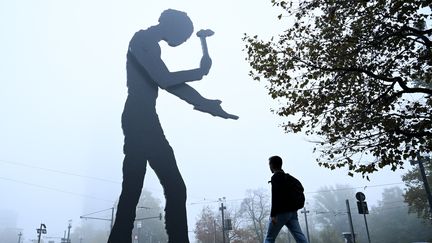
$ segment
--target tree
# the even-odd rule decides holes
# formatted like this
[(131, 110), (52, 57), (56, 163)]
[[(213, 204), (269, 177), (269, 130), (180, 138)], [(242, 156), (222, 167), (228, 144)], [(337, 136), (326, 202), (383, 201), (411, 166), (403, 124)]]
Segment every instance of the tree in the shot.
[[(228, 236), (231, 243), (248, 243), (263, 242), (263, 238), (266, 232), (266, 225), (270, 212), (270, 198), (266, 190), (262, 189), (258, 189), (254, 190), (246, 190), (246, 196), (241, 202), (240, 207), (236, 207), (233, 205), (227, 205), (225, 212), (225, 219), (231, 219), (232, 230), (230, 230)], [(222, 242), (222, 225), (220, 211), (216, 212), (212, 211), (209, 207), (204, 207), (196, 223), (195, 232), (196, 239), (200, 242), (205, 243), (213, 243), (216, 238), (216, 242)]]
[(137, 236), (140, 240), (140, 242), (167, 242), (168, 238), (167, 234), (165, 230), (165, 225), (162, 214), (163, 210), (161, 206), (161, 201), (158, 199), (152, 196), (151, 192), (143, 190), (138, 203), (135, 224), (133, 235)]
[[(15, 243), (17, 242), (19, 237), (18, 234), (21, 232), (20, 229), (14, 228), (6, 228), (0, 227), (0, 236), (1, 242), (8, 243)], [(21, 238), (21, 241), (23, 241), (23, 238)]]
[(356, 200), (355, 198), (356, 190), (349, 185), (344, 185), (338, 184), (334, 186), (326, 186), (319, 189), (319, 193), (314, 195), (312, 205), (309, 209), (311, 213), (309, 222), (313, 222), (308, 228), (312, 228), (314, 233), (312, 235), (313, 241), (318, 243), (323, 242), (344, 242), (342, 234), (344, 232), (350, 232), (350, 225), (348, 215), (346, 200), (350, 202), (351, 215), (356, 235), (357, 242), (366, 242), (367, 240), (366, 232), (363, 215), (358, 214), (356, 207)]
[(326, 227), (326, 228), (321, 229), (318, 233), (317, 237), (318, 238), (313, 240), (314, 243), (326, 243), (330, 242), (335, 243), (343, 243), (344, 241), (342, 237), (340, 232), (338, 232), (333, 228)]
[(287, 119), (283, 126), (286, 132), (304, 132), (320, 139), (316, 144), (314, 151), (321, 151), (316, 163), (330, 169), (347, 167), (350, 175), (361, 172), (363, 177), (386, 166), (394, 170), (400, 169), (408, 158), (414, 158), (416, 152), (429, 153), (432, 149), (432, 62), (432, 29), (430, 25), (432, 6), (431, 1), (417, 0), (395, 0), (391, 1), (377, 0), (340, 1), (332, 0), (290, 1), (272, 0), (273, 5), (280, 7), (287, 16), (279, 15), (280, 20), (288, 19), (293, 21), (286, 31), (268, 41), (261, 40), (256, 36), (245, 35), (247, 59), (252, 69), (250, 75), (257, 80), (263, 78), (269, 81), (267, 87), (272, 98), (280, 100), (280, 104), (275, 113)]
[[(136, 210), (136, 217), (132, 234), (133, 238), (138, 238), (139, 242), (168, 242), (168, 237), (165, 230), (163, 218), (161, 214), (163, 211), (160, 200), (152, 196), (151, 192), (143, 189)], [(93, 221), (85, 222), (80, 226), (74, 227), (71, 233), (71, 242), (80, 242), (80, 238), (85, 242), (107, 242), (109, 234), (109, 224), (106, 220), (102, 227), (101, 221)], [(100, 219), (112, 217), (109, 210), (109, 215), (101, 216)], [(95, 223), (99, 222), (99, 226)]]
[(221, 235), (216, 233), (221, 231), (221, 227), (218, 225), (216, 225), (217, 220), (215, 214), (208, 206), (203, 208), (199, 216), (197, 221), (196, 221), (194, 233), (195, 233), (195, 237), (199, 243), (200, 242), (205, 243), (220, 242)]
[(71, 242), (107, 242), (109, 234), (109, 230), (106, 229), (108, 228), (103, 228), (95, 226), (95, 222), (88, 221), (84, 221), (81, 226), (73, 227), (73, 231), (71, 233)]
[(403, 200), (403, 191), (398, 187), (384, 189), (382, 196), (382, 200), (378, 202), (378, 206), (371, 208), (368, 218), (369, 227), (371, 238), (373, 242), (392, 242), (396, 243), (411, 242), (424, 242), (432, 240), (432, 225), (423, 221), (416, 217), (416, 215), (408, 213), (408, 205)]
[[(416, 212), (418, 216), (427, 219), (431, 219), (432, 216), (429, 211), (430, 210), (426, 192), (425, 191), (424, 184), (420, 174), (418, 166), (415, 166), (412, 170), (408, 171), (402, 178), (405, 183), (406, 187), (407, 187), (404, 194), (404, 198), (405, 202), (409, 205), (410, 212)], [(432, 161), (427, 162), (429, 163), (424, 163), (425, 172), (430, 187), (432, 187)]]
[[(228, 235), (229, 241), (227, 242), (238, 243), (253, 243), (257, 242), (255, 231), (252, 229), (250, 220), (245, 216), (242, 207), (238, 207), (233, 204), (228, 204), (225, 213), (225, 219), (230, 219), (231, 221), (232, 229), (228, 231)], [(218, 217), (221, 218), (220, 210)]]
[(266, 232), (266, 223), (268, 222), (268, 218), (270, 214), (270, 197), (265, 189), (258, 189), (256, 190), (249, 190), (246, 192), (246, 196), (243, 200), (241, 206), (241, 212), (245, 217), (247, 222), (250, 222), (249, 228), (254, 232), (255, 237), (258, 242), (263, 242), (263, 238)]
[[(220, 210), (217, 212), (212, 211), (210, 207), (207, 206), (202, 209), (201, 214), (200, 214), (196, 223), (194, 232), (196, 238), (198, 242), (207, 243), (222, 243), (222, 227), (221, 214)], [(243, 217), (243, 212), (232, 205), (225, 207), (227, 208), (224, 212), (225, 216), (223, 217), (226, 219), (230, 219), (232, 224), (232, 229), (228, 233), (229, 242), (236, 243), (253, 243), (257, 241), (254, 233), (251, 229), (249, 223), (245, 217)]]
[(332, 235), (332, 231), (338, 232), (337, 239), (341, 239), (341, 233), (345, 232), (350, 230), (347, 221), (346, 199), (352, 199), (355, 194), (355, 190), (348, 185), (337, 185), (333, 187), (331, 185), (330, 187), (326, 186), (319, 189), (320, 193), (315, 194), (313, 198), (314, 198), (313, 209), (316, 215), (314, 219), (316, 223), (320, 237), (328, 237)]

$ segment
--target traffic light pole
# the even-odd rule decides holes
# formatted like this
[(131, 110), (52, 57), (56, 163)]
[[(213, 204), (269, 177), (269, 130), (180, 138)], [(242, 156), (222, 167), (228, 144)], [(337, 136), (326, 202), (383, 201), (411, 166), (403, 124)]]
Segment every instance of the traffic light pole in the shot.
[(365, 223), (366, 230), (367, 232), (368, 242), (371, 243), (369, 231), (367, 222), (366, 218), (366, 214), (363, 214)]
[(355, 196), (358, 201), (357, 202), (357, 206), (359, 214), (363, 214), (364, 216), (365, 225), (368, 239), (368, 242), (371, 243), (369, 231), (367, 222), (366, 215), (367, 214), (369, 213), (367, 205), (367, 202), (365, 201), (366, 197), (364, 193), (360, 192), (357, 192)]

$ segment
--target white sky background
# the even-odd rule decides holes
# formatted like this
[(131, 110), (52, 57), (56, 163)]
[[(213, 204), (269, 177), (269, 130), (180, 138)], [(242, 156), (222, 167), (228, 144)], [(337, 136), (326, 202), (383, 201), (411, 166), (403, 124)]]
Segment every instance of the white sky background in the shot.
[[(189, 230), (193, 230), (196, 216), (207, 203), (216, 207), (214, 201), (221, 197), (240, 202), (247, 189), (269, 188), (267, 182), (271, 176), (267, 164), (268, 157), (277, 153), (285, 160), (284, 169), (301, 179), (307, 192), (314, 192), (324, 185), (349, 184), (353, 187), (371, 186), (364, 191), (369, 200), (378, 200), (384, 186), (372, 187), (376, 185), (400, 183), (400, 173), (385, 171), (372, 176), (370, 183), (358, 175), (354, 178), (348, 177), (345, 170), (331, 171), (318, 167), (315, 163), (311, 145), (303, 135), (284, 134), (279, 125), (281, 120), (269, 111), (274, 103), (267, 94), (263, 84), (251, 80), (241, 38), (245, 32), (266, 37), (283, 29), (283, 22), (277, 20), (278, 9), (271, 6), (270, 1), (229, 0), (209, 1), (188, 0), (182, 1), (150, 1), (18, 0), (14, 1), (0, 0), (0, 213), (13, 212), (18, 214), (18, 221), (8, 227), (22, 228), (26, 241), (36, 237), (36, 229), (42, 221), (47, 225), (49, 236), (62, 236), (70, 218), (74, 227), (82, 223), (78, 216), (111, 207), (120, 193), (123, 136), (120, 125), (120, 118), (127, 92), (125, 62), (128, 43), (134, 32), (156, 24), (161, 12), (169, 7), (187, 12), (194, 23), (196, 32), (202, 28), (211, 28), (216, 34), (208, 39), (209, 52), (214, 62), (210, 74), (201, 81), (191, 84), (205, 97), (222, 100), (224, 109), (241, 117), (237, 121), (218, 118), (193, 110), (191, 106), (161, 90), (158, 100), (158, 112), (166, 135), (176, 155), (176, 159), (188, 188), (188, 202)], [(164, 61), (172, 71), (198, 67), (201, 54), (200, 40), (194, 35), (182, 46), (173, 49), (161, 42)], [(162, 199), (162, 189), (150, 167), (145, 180), (145, 188)], [(115, 183), (89, 179), (82, 176), (98, 177)], [(74, 176), (54, 171), (59, 171), (81, 175)]]

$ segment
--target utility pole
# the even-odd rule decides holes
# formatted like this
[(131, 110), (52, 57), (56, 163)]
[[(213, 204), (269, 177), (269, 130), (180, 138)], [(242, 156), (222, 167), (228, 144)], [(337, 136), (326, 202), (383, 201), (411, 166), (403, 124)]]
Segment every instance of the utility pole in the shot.
[[(221, 211), (222, 223), (222, 227), (223, 243), (225, 243), (226, 242), (225, 237), (225, 225), (224, 221), (225, 221), (224, 215), (224, 211), (226, 208), (223, 204), (223, 202), (221, 202), (221, 207), (219, 208)], [(225, 197), (221, 198), (223, 199), (219, 198), (219, 201), (222, 201), (222, 199), (225, 200)]]
[(72, 226), (71, 227), (72, 220), (69, 220), (68, 225), (68, 226), (67, 241), (65, 242), (70, 243), (70, 230)]
[(311, 243), (310, 238), (308, 224), (307, 217), (307, 213), (309, 213), (309, 212), (306, 208), (305, 206), (302, 211), (300, 212), (304, 214), (305, 218), (306, 231), (308, 240), (308, 243)]
[(424, 167), (423, 162), (431, 162), (429, 157), (427, 160), (422, 157), (418, 151), (417, 153), (417, 161), (413, 161), (413, 160), (410, 161), (411, 165), (413, 165), (418, 164), (420, 172), (424, 186), (427, 196), (429, 204), (429, 217), (432, 218), (432, 196), (431, 192), (425, 171)]
[(21, 231), (18, 235), (19, 236), (18, 243), (21, 243), (21, 239), (22, 233)]
[(350, 208), (349, 201), (350, 200), (346, 199), (347, 212), (350, 225), (351, 232), (351, 236), (353, 243), (356, 243), (355, 236), (355, 235), (352, 219), (351, 212)]

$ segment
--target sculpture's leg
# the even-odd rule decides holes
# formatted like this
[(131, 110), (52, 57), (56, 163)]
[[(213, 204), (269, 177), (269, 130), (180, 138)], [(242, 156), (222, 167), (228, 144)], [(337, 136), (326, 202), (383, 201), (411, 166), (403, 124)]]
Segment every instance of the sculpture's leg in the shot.
[(146, 160), (141, 156), (136, 156), (126, 155), (123, 164), (123, 174), (122, 191), (119, 199), (115, 221), (107, 243), (132, 243), (132, 230), (134, 226), (134, 222), (136, 215), (136, 207), (142, 190), (144, 177), (146, 170)]
[(189, 243), (188, 234), (186, 208), (186, 187), (177, 166), (172, 148), (169, 145), (167, 141), (165, 146), (161, 146), (157, 154), (155, 154), (149, 158), (149, 164), (155, 172), (159, 179), (163, 187), (165, 195), (166, 201), (165, 213), (166, 227), (170, 243)]

